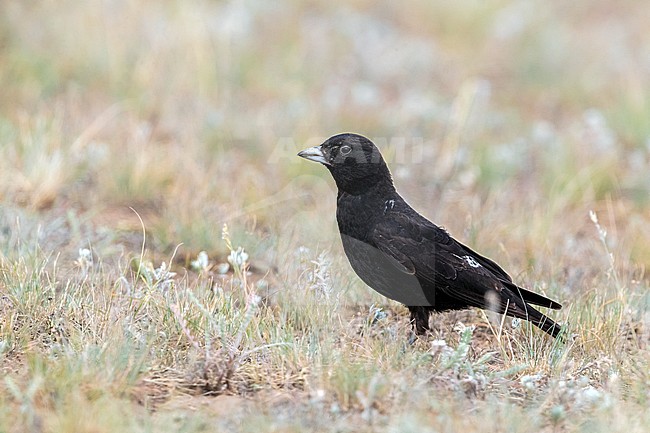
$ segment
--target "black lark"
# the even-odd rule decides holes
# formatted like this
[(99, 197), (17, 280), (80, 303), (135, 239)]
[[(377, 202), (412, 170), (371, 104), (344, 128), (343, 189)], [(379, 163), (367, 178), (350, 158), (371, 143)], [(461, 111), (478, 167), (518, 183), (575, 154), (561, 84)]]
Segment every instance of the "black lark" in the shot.
[(511, 278), (499, 265), (452, 238), (446, 230), (435, 225), (409, 206), (395, 189), (391, 174), (378, 149), (369, 139), (359, 135), (347, 133), (333, 136), (320, 145), (301, 151), (298, 156), (323, 164), (330, 172), (337, 186), (337, 220), (345, 252), (354, 271), (369, 286), (383, 295), (406, 305), (409, 309), (416, 334), (424, 334), (429, 328), (429, 317), (431, 312), (479, 307), (529, 321), (555, 338), (562, 328), (531, 305), (560, 310), (561, 304), (516, 285)]

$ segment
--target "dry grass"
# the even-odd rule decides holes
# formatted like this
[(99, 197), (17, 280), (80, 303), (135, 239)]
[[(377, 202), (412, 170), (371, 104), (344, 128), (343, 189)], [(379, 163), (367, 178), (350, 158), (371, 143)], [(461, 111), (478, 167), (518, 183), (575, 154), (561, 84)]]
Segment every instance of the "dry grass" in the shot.
[[(379, 3), (355, 1), (337, 7), (326, 2), (161, 2), (9, 2), (0, 13), (0, 333), (0, 432), (206, 431), (382, 431), (645, 432), (650, 422), (646, 409), (650, 394), (649, 281), (644, 269), (650, 264), (650, 107), (649, 20), (644, 2), (514, 2)], [(566, 308), (552, 316), (567, 324), (567, 342), (553, 341), (530, 327), (472, 310), (436, 316), (432, 335), (409, 347), (406, 309), (370, 291), (353, 275), (341, 252), (334, 221), (334, 187), (325, 170), (295, 158), (296, 151), (344, 129), (374, 137), (388, 158), (399, 188), (414, 206), (462, 239), (502, 263), (521, 283), (561, 301)], [(207, 251), (207, 261), (196, 261), (200, 251)]]

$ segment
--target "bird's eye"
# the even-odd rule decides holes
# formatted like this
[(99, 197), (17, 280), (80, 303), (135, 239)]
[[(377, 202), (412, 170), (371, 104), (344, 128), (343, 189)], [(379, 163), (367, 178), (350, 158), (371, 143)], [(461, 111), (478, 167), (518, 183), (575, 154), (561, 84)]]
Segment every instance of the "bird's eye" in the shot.
[(343, 145), (345, 146), (341, 146), (340, 151), (341, 155), (346, 155), (350, 153), (351, 151), (351, 147), (347, 145)]

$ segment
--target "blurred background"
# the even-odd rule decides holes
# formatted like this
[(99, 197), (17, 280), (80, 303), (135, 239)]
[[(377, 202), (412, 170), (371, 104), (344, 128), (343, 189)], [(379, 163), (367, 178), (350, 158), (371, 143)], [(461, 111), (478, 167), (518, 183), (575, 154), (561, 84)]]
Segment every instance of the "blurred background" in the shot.
[[(518, 431), (647, 432), (650, 332), (650, 159), (650, 9), (647, 1), (471, 0), (440, 1), (210, 0), (21, 0), (0, 4), (0, 432), (243, 431)], [(508, 270), (517, 283), (561, 302), (565, 307), (549, 316), (566, 325), (567, 339), (553, 340), (521, 323), (473, 310), (433, 315), (432, 334), (410, 345), (407, 309), (367, 288), (353, 273), (342, 251), (335, 219), (336, 189), (326, 168), (295, 156), (297, 152), (345, 130), (374, 139), (390, 165), (398, 190), (414, 208)]]
[(390, 2), (352, 1), (336, 5), (326, 1), (68, 1), (4, 2), (0, 15), (0, 219), (3, 254), (10, 256), (38, 244), (42, 250), (71, 257), (90, 245), (104, 260), (138, 252), (143, 240), (139, 214), (147, 231), (146, 249), (155, 257), (168, 259), (179, 244), (176, 260), (184, 265), (201, 250), (223, 259), (222, 225), (227, 222), (234, 244), (245, 246), (259, 272), (281, 274), (300, 247), (341, 255), (335, 223), (335, 188), (326, 169), (295, 157), (296, 152), (344, 130), (372, 137), (386, 156), (400, 191), (414, 207), (451, 231), (457, 237), (521, 273), (519, 278), (556, 283), (569, 293), (586, 286), (609, 265), (588, 212), (594, 209), (608, 231), (607, 242), (622, 269), (639, 278), (650, 261), (650, 14), (644, 1), (518, 1)]

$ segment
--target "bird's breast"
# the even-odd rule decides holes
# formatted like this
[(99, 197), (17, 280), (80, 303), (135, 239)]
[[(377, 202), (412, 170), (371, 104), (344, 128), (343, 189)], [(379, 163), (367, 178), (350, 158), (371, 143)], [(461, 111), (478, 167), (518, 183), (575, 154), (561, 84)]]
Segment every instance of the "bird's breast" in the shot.
[(430, 299), (435, 295), (435, 291), (422, 285), (415, 275), (405, 272), (402, 265), (367, 241), (363, 241), (341, 232), (342, 244), (347, 257), (355, 273), (369, 286), (384, 296), (409, 306), (429, 306), (434, 305), (434, 300)]
[(340, 231), (357, 239), (361, 239), (365, 240), (373, 230), (378, 220), (384, 216), (384, 201), (370, 196), (359, 195), (357, 196), (345, 194), (340, 196), (337, 202), (337, 221)]

